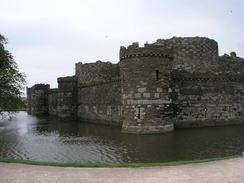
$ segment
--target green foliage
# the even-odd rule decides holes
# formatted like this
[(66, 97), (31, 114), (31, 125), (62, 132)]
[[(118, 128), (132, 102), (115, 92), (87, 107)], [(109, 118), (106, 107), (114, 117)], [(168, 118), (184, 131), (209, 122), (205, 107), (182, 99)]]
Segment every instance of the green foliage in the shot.
[(27, 104), (28, 106), (27, 101), (27, 100), (23, 98), (22, 98), (20, 102), (18, 104), (18, 108), (16, 108), (20, 111), (26, 111), (27, 109)]
[(7, 44), (7, 39), (6, 41), (5, 37), (0, 34), (0, 115), (1, 115), (3, 111), (13, 111), (18, 109), (23, 103), (22, 99), (21, 98), (22, 91), (24, 87), (25, 81), (25, 75), (19, 71), (17, 65), (9, 51), (5, 49), (4, 45)]

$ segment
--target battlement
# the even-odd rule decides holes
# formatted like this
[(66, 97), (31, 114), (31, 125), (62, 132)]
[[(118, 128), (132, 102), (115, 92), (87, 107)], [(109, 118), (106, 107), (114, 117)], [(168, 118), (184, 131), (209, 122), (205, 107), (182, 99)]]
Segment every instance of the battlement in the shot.
[(231, 53), (230, 55), (226, 54), (222, 55), (224, 56), (219, 56), (218, 61), (218, 63), (217, 72), (232, 73), (244, 73), (244, 59), (237, 56), (236, 53), (232, 52)]
[(174, 47), (181, 46), (182, 44), (185, 45), (196, 45), (204, 43), (213, 44), (215, 44), (216, 46), (217, 42), (215, 40), (207, 38), (208, 37), (173, 37), (169, 39), (157, 39), (157, 41), (153, 44), (155, 45), (159, 45), (169, 47), (169, 48)]
[(144, 44), (144, 47), (139, 47), (139, 43), (135, 42), (137, 43), (132, 43), (132, 45), (129, 45), (127, 48), (123, 46), (120, 47), (120, 60), (123, 60), (128, 58), (132, 58), (149, 57), (155, 57), (171, 59), (173, 58), (172, 49), (165, 49), (157, 45), (149, 44), (148, 43)]
[(76, 76), (69, 76), (65, 77), (59, 77), (57, 80), (58, 83), (65, 82), (76, 82), (77, 80)]
[(112, 63), (108, 61), (107, 62), (103, 62), (100, 60), (95, 61), (97, 62), (90, 63), (86, 63), (84, 64), (81, 62), (76, 63), (76, 66), (82, 67), (86, 67), (94, 65), (92, 66), (98, 66), (96, 67), (107, 65), (112, 65)]
[(242, 62), (244, 65), (244, 59), (240, 57), (237, 56), (236, 52), (231, 52), (230, 55), (226, 54), (226, 53), (223, 55), (219, 57), (220, 61), (235, 62)]
[(137, 42), (132, 43), (132, 44), (127, 47), (121, 46), (120, 49), (120, 60), (126, 59), (126, 58), (149, 57), (160, 57), (165, 58), (172, 59), (177, 56), (177, 59), (182, 59), (190, 57), (194, 57), (194, 60), (205, 60), (203, 59), (210, 60), (214, 60), (216, 61), (218, 57), (218, 45), (216, 41), (205, 37), (174, 37), (170, 39), (159, 39), (154, 43), (150, 44), (146, 43), (143, 47), (139, 47), (139, 43)]
[(30, 90), (39, 90), (43, 89), (46, 90), (50, 89), (50, 85), (48, 84), (36, 84), (30, 88), (32, 89)]

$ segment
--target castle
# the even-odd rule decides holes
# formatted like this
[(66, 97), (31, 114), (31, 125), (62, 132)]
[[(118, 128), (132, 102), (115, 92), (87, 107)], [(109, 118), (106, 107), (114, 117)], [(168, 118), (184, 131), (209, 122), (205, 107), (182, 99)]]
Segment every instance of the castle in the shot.
[(120, 47), (120, 60), (118, 64), (113, 64), (109, 62), (100, 62), (83, 64), (78, 62), (75, 67), (75, 76), (63, 77), (58, 78), (58, 89), (50, 89), (49, 85), (43, 84), (37, 84), (30, 88), (27, 88), (28, 112), (35, 115), (44, 114), (56, 116), (60, 118), (64, 118), (84, 120), (91, 122), (122, 126), (122, 132), (129, 133), (144, 134), (169, 132), (177, 128), (212, 126), (235, 124), (240, 124), (244, 123), (244, 59), (237, 57), (235, 51), (228, 55), (219, 56), (217, 42), (211, 39), (202, 37), (174, 37), (170, 39), (159, 39), (153, 44), (146, 44), (141, 48), (137, 42), (127, 47)]

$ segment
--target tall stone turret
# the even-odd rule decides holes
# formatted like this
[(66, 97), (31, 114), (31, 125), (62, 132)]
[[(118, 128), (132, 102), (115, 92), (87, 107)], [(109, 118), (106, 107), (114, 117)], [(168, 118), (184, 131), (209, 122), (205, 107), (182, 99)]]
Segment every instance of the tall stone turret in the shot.
[(48, 95), (50, 87), (50, 85), (48, 84), (37, 84), (31, 87), (32, 88), (27, 88), (27, 93), (28, 109), (28, 113), (34, 115), (47, 115), (48, 113)]
[[(57, 113), (58, 117), (63, 118), (72, 119), (76, 119), (77, 115), (77, 80), (76, 76), (70, 76), (66, 77), (61, 77), (57, 79), (58, 81), (58, 87), (57, 106)], [(55, 92), (54, 90), (54, 94), (55, 96)]]
[(143, 47), (139, 47), (138, 43), (134, 43), (127, 48), (123, 47), (120, 48), (120, 66), (122, 101), (122, 113), (123, 119), (122, 131), (128, 133), (139, 133), (144, 134), (169, 132), (174, 130), (174, 126), (170, 119), (172, 115), (172, 111), (170, 109), (171, 101), (169, 97), (170, 88), (169, 87), (169, 68), (171, 67), (172, 57), (172, 53), (170, 49), (164, 49), (156, 45), (151, 45), (147, 44)]

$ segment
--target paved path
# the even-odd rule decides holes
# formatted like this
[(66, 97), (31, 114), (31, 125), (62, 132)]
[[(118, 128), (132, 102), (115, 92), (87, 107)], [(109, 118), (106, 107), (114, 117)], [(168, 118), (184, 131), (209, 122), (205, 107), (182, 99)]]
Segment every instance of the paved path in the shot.
[(244, 158), (235, 158), (237, 159), (224, 160), (205, 163), (194, 164), (166, 167), (142, 168), (71, 168), (53, 167), (41, 166), (14, 164), (0, 163), (0, 183), (51, 183), (55, 182), (60, 183), (99, 183), (103, 182), (110, 183), (132, 183), (136, 182), (141, 183), (145, 182), (148, 183), (185, 183), (183, 182), (192, 183), (244, 183)]

